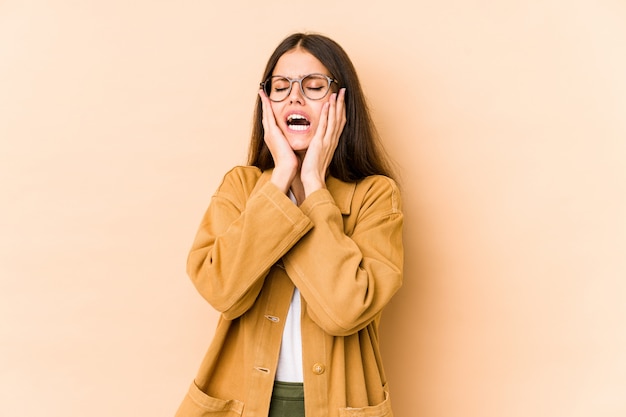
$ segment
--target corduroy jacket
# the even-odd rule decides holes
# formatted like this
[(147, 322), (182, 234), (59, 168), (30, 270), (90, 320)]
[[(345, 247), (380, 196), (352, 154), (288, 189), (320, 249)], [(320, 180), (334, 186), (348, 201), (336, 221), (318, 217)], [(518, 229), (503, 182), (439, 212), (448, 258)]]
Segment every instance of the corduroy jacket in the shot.
[(299, 207), (269, 181), (272, 172), (247, 166), (235, 168), (228, 172), (212, 198), (189, 253), (187, 272), (198, 291), (221, 315), (212, 342), (196, 376), (175, 417), (267, 417), (269, 408), (285, 320), (295, 285), (301, 292), (301, 324), (306, 417), (393, 417), (389, 393), (379, 350), (378, 329), (381, 312), (401, 285), (403, 276), (402, 211), (400, 194), (395, 181), (383, 176), (372, 176), (350, 184), (329, 176), (325, 189), (311, 193)]

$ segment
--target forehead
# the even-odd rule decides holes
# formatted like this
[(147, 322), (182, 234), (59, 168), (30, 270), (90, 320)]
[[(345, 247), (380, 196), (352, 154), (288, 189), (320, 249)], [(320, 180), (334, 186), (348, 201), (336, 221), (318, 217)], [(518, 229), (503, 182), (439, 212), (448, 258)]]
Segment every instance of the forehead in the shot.
[(281, 75), (289, 77), (301, 77), (301, 76), (313, 73), (320, 73), (328, 75), (328, 70), (317, 58), (307, 51), (300, 49), (296, 49), (283, 54), (278, 60), (273, 72), (273, 75)]

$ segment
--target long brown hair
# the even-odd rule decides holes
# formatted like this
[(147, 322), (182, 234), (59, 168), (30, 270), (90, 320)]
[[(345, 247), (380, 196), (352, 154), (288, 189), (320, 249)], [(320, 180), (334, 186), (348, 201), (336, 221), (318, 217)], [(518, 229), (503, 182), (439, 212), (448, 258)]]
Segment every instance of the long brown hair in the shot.
[[(301, 48), (315, 56), (328, 70), (333, 78), (337, 80), (340, 88), (346, 87), (345, 105), (346, 113), (346, 123), (329, 167), (329, 174), (343, 181), (352, 182), (376, 174), (393, 177), (389, 163), (380, 143), (379, 137), (370, 115), (366, 100), (353, 64), (342, 47), (330, 38), (317, 34), (294, 33), (282, 41), (275, 50), (269, 59), (262, 77), (263, 81), (271, 76), (278, 61), (282, 55), (296, 48)], [(264, 170), (274, 167), (274, 161), (264, 139), (264, 133), (262, 123), (262, 107), (260, 98), (257, 98), (256, 108), (254, 113), (252, 135), (248, 156), (248, 164)]]

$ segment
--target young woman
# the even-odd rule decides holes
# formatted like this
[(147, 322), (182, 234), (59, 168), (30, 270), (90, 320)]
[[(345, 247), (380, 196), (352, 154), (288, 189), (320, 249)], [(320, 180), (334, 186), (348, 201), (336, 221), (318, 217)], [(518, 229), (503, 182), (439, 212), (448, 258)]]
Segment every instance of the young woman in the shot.
[(229, 171), (213, 196), (190, 251), (187, 271), (198, 291), (221, 315), (214, 338), (196, 377), (177, 412), (177, 417), (287, 416), (291, 417), (392, 416), (388, 388), (379, 351), (378, 328), (382, 310), (402, 284), (403, 266), (401, 197), (379, 145), (355, 69), (343, 49), (334, 41), (318, 34), (294, 34), (285, 39), (270, 57), (263, 76), (257, 104), (247, 166), (236, 167)]

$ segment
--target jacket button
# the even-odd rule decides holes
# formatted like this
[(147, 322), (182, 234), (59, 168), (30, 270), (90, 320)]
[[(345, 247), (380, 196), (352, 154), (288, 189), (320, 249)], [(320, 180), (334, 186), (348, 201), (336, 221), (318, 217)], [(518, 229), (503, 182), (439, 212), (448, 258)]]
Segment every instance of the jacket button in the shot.
[(319, 363), (315, 363), (312, 368), (313, 372), (318, 375), (319, 375), (323, 374), (325, 370), (325, 366), (324, 365)]

